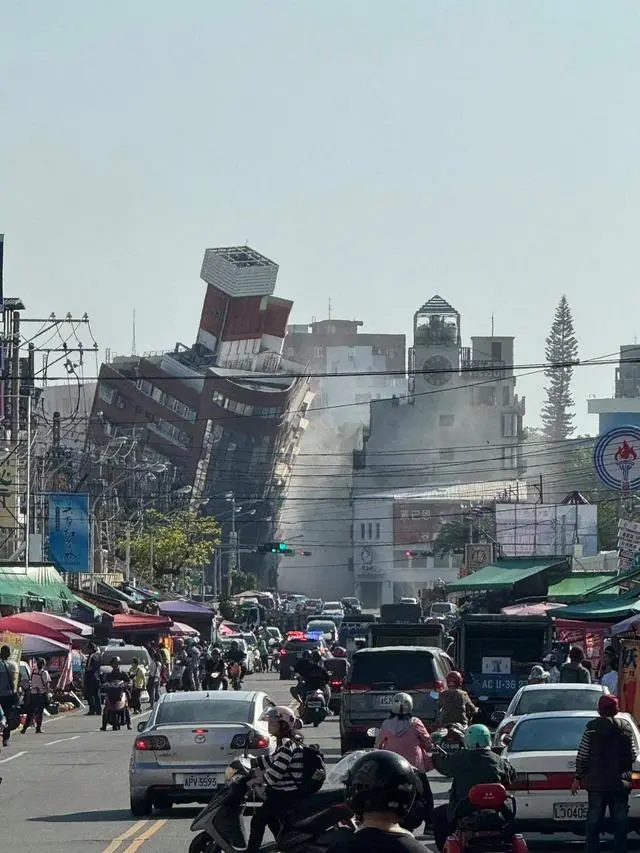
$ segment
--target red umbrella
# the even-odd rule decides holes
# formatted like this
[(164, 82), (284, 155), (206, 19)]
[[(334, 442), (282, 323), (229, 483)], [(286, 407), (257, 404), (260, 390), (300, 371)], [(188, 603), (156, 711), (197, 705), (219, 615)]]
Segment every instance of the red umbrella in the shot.
[[(75, 634), (81, 636), (90, 636), (93, 632), (91, 627), (66, 617), (44, 612), (38, 612), (33, 611), (17, 614), (20, 619), (27, 619), (39, 627), (44, 626), (56, 631)], [(31, 633), (39, 634), (38, 630)]]
[[(24, 614), (17, 614), (17, 615), (0, 618), (0, 632), (8, 632), (18, 634), (34, 634), (35, 623), (28, 619), (23, 618)], [(42, 625), (37, 627), (37, 635), (62, 643), (68, 646), (69, 642), (69, 636), (60, 630), (56, 630), (48, 626)]]

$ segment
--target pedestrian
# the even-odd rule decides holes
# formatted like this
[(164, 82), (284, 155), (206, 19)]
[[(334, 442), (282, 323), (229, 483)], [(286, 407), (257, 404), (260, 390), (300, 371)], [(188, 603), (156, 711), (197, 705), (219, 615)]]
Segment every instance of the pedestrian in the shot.
[(545, 684), (549, 682), (549, 673), (540, 665), (534, 665), (531, 670), (530, 674), (529, 674), (527, 683), (528, 685)]
[(11, 727), (17, 728), (18, 724), (15, 719), (17, 714), (18, 699), (17, 686), (19, 674), (18, 665), (10, 659), (12, 651), (8, 645), (3, 645), (0, 649), (0, 704), (6, 718), (6, 723), (3, 729), (3, 747), (9, 746)]
[(560, 682), (560, 671), (556, 662), (556, 657), (554, 653), (548, 653), (543, 660), (543, 664), (546, 666), (548, 674), (548, 683), (555, 684)]
[(158, 650), (154, 648), (150, 650), (150, 657), (151, 659), (147, 681), (147, 690), (149, 697), (150, 708), (152, 708), (159, 699), (160, 680), (162, 665), (162, 657)]
[(87, 700), (89, 708), (87, 715), (96, 715), (100, 716), (102, 713), (102, 708), (100, 692), (100, 676), (101, 658), (94, 643), (90, 642), (88, 645), (88, 650), (89, 654), (85, 663), (83, 679), (83, 689), (84, 695)]
[(575, 778), (570, 789), (574, 797), (582, 787), (588, 792), (588, 810), (586, 824), (586, 853), (597, 853), (605, 814), (609, 810), (613, 835), (613, 853), (627, 853), (628, 815), (633, 766), (637, 756), (632, 729), (627, 720), (618, 716), (619, 706), (616, 696), (605, 694), (600, 697), (598, 704), (598, 717), (587, 724), (578, 749)]
[(261, 635), (258, 644), (258, 651), (260, 659), (261, 666), (262, 672), (267, 672), (269, 665), (269, 653), (267, 643), (264, 635)]
[(104, 676), (105, 688), (105, 703), (102, 715), (102, 722), (101, 731), (106, 731), (109, 724), (114, 731), (120, 730), (122, 724), (125, 719), (125, 713), (127, 697), (125, 690), (124, 674), (120, 668), (120, 657), (114, 657), (111, 662), (111, 671)]
[(169, 676), (167, 687), (167, 692), (174, 692), (184, 690), (184, 682), (187, 665), (187, 659), (183, 649), (178, 647), (174, 656), (171, 670)]
[(579, 684), (591, 684), (591, 679), (590, 672), (584, 665), (585, 656), (583, 651), (579, 646), (574, 646), (570, 649), (569, 656), (569, 661), (562, 666), (560, 672), (560, 683)]
[(610, 646), (604, 650), (600, 682), (602, 686), (607, 688), (610, 694), (618, 696), (618, 662), (613, 648)]
[(147, 684), (147, 674), (145, 669), (140, 663), (138, 658), (134, 656), (129, 672), (131, 687), (131, 698), (130, 703), (131, 711), (135, 714), (139, 714), (142, 712), (141, 705), (141, 699), (142, 693)]
[(35, 721), (36, 733), (41, 733), (44, 711), (48, 704), (51, 685), (51, 677), (46, 667), (46, 659), (39, 657), (36, 662), (36, 669), (32, 672), (30, 682), (29, 697), (26, 708), (27, 714), (21, 732), (25, 735), (30, 725)]

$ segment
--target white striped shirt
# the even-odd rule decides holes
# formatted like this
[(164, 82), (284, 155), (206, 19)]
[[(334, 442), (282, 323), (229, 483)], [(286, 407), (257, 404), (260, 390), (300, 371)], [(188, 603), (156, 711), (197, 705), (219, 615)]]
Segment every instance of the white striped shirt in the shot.
[(300, 743), (291, 739), (285, 739), (272, 755), (258, 757), (258, 767), (264, 771), (264, 782), (270, 789), (281, 791), (295, 791), (302, 787), (304, 777), (303, 770), (303, 751)]

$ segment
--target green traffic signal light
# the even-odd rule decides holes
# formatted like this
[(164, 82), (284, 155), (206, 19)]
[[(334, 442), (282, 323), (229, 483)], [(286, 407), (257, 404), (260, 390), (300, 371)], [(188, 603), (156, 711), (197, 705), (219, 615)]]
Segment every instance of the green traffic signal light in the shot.
[(279, 551), (284, 551), (288, 550), (288, 547), (286, 543), (280, 542), (279, 544), (278, 542), (278, 547)]

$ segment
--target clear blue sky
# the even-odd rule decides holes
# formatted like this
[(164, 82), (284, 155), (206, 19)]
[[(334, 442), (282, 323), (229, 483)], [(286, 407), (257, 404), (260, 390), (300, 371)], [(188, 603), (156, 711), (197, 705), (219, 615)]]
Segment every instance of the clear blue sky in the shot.
[[(184, 0), (41, 2), (3, 4), (0, 36), (0, 230), (6, 233), (5, 292), (22, 295), (31, 314), (90, 312), (101, 348), (123, 353), (131, 346), (131, 310), (138, 310), (138, 349), (151, 350), (194, 340), (204, 288), (198, 273), (204, 247), (247, 242), (282, 265), (277, 294), (295, 299), (295, 322), (325, 316), (330, 296), (335, 316), (361, 318), (370, 331), (409, 332), (413, 311), (438, 292), (462, 312), (464, 336), (489, 333), (491, 312), (495, 312), (497, 333), (516, 335), (517, 362), (539, 361), (555, 304), (565, 291), (573, 308), (583, 358), (611, 352), (640, 334), (637, 313), (640, 200), (640, 10), (633, 0), (481, 0), (293, 0)], [(586, 416), (586, 395), (608, 396), (613, 386), (613, 367), (578, 370), (575, 383), (579, 428), (594, 430), (596, 420)], [(537, 423), (542, 383), (538, 378), (520, 383), (529, 400), (529, 424)]]

